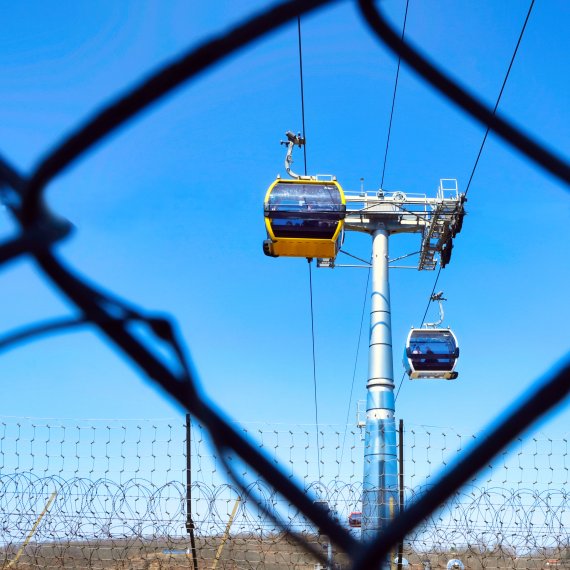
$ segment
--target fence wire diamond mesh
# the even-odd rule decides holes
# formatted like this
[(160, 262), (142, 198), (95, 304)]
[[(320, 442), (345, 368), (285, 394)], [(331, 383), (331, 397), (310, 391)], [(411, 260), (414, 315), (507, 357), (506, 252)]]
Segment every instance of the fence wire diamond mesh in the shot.
[[(69, 167), (88, 149), (170, 91), (241, 48), (299, 16), (328, 3), (324, 0), (306, 0), (281, 3), (186, 53), (102, 109), (49, 152), (29, 176), (22, 176), (7, 160), (0, 159), (0, 180), (5, 204), (18, 224), (20, 230), (0, 244), (0, 263), (6, 263), (22, 255), (31, 256), (48, 281), (66, 295), (79, 311), (77, 318), (46, 323), (4, 340), (3, 346), (27, 338), (89, 323), (96, 326), (140, 371), (155, 382), (206, 427), (217, 452), (217, 458), (233, 482), (226, 492), (247, 496), (253, 485), (263, 485), (255, 497), (262, 519), (271, 520), (285, 540), (301, 541), (306, 552), (324, 562), (323, 550), (304, 535), (296, 537), (294, 525), (288, 520), (290, 504), (301, 521), (306, 518), (332, 541), (337, 549), (344, 552), (355, 568), (369, 568), (378, 565), (397, 543), (432, 517), (440, 517), (441, 505), (490, 462), (491, 458), (539, 417), (558, 403), (568, 394), (570, 369), (567, 363), (545, 378), (538, 390), (502, 419), (496, 428), (444, 473), (441, 479), (424, 492), (371, 543), (363, 546), (345, 527), (314, 504), (301, 483), (275, 467), (275, 460), (259, 452), (258, 445), (219, 415), (214, 407), (199, 394), (194, 383), (194, 375), (174, 326), (164, 317), (146, 313), (89, 284), (65, 265), (54, 251), (53, 245), (71, 232), (71, 224), (50, 212), (44, 199), (45, 186)], [(527, 136), (452, 81), (417, 51), (406, 44), (384, 19), (371, 0), (360, 0), (359, 7), (373, 32), (435, 88), (526, 156), (566, 184), (570, 183), (570, 168), (566, 162)], [(60, 523), (76, 530), (77, 536), (85, 540), (94, 533), (84, 529), (76, 514), (82, 513), (83, 497), (90, 497), (85, 515), (102, 512), (120, 513), (121, 525), (137, 520), (153, 495), (155, 482), (132, 482), (125, 495), (122, 482), (92, 488), (97, 479), (78, 478), (65, 496), (69, 517)], [(21, 512), (37, 517), (36, 484), (45, 500), (45, 491), (60, 475), (50, 474), (43, 478), (28, 475), (14, 468), (14, 475), (7, 475), (5, 498), (21, 496), (13, 490), (28, 488), (28, 494), (17, 498)], [(165, 520), (175, 513), (176, 487), (165, 482), (166, 488), (155, 501), (165, 510), (157, 519)], [(132, 331), (133, 322), (147, 328), (147, 338), (154, 337), (155, 345), (142, 342)], [(540, 495), (533, 501), (542, 508), (558, 510), (550, 502), (556, 498)], [(51, 507), (44, 506), (46, 526), (62, 500), (56, 496)], [(553, 518), (545, 515), (538, 524), (546, 528), (560, 519), (558, 515)], [(172, 353), (168, 365), (159, 357), (157, 346)], [(116, 519), (111, 517), (105, 531), (109, 535)], [(519, 501), (519, 493), (506, 497), (507, 502)], [(17, 523), (13, 518), (6, 529), (11, 532)], [(60, 546), (54, 546), (54, 556), (61, 556)], [(92, 454), (92, 467), (94, 475), (97, 455)], [(76, 434), (80, 441), (90, 432)], [(53, 463), (68, 461), (54, 456)], [(87, 460), (82, 456), (76, 459), (79, 465)], [(494, 495), (485, 505), (498, 501)], [(164, 504), (163, 496), (174, 497)], [(535, 526), (534, 515), (528, 520)]]

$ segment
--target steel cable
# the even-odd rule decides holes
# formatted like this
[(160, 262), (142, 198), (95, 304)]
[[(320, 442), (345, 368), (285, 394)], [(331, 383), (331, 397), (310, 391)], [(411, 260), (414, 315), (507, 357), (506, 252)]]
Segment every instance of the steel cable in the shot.
[[(309, 278), (310, 310), (311, 332), (312, 360), (313, 384), (313, 392), (317, 445), (317, 459), (319, 478), (320, 478), (321, 467), (319, 437), (318, 403), (317, 380), (316, 363), (315, 340), (314, 314), (313, 297), (312, 268), (312, 258), (308, 258)], [(304, 175), (307, 176), (306, 128), (305, 123), (304, 81), (303, 76), (303, 59), (302, 46), (301, 19), (300, 14), (297, 19), (299, 65), (301, 110), (303, 147), (304, 169)]]
[[(384, 156), (380, 188), (384, 189), (384, 180), (391, 133), (397, 91), (399, 75), (400, 71), (401, 59), (399, 56), (398, 60), (391, 107), (387, 137)], [(405, 12), (401, 36), (402, 41), (404, 39), (409, 5), (409, 0), (406, 0)]]
[[(514, 50), (498, 96), (493, 111), (493, 115), (495, 115), (497, 110), (512, 68), (515, 59), (533, 8), (535, 0), (531, 0), (531, 2)], [(484, 147), (490, 130), (488, 125), (486, 130), (479, 149), (477, 156), (466, 187), (465, 194), (467, 196)]]
[[(512, 55), (510, 59), (509, 65), (506, 73), (492, 113), (495, 115), (511, 71), (513, 65), (534, 5), (535, 0), (531, 0), (529, 8)], [(490, 128), (488, 125), (483, 138), (473, 167), (464, 193), (467, 196), (488, 136)], [(433, 295), (435, 291), (442, 267), (440, 267), (435, 279), (434, 285), (427, 304), (422, 321), (420, 326), (423, 326), (431, 301)], [(401, 378), (395, 398), (396, 401), (399, 395), (405, 376), (405, 372)], [(401, 58), (399, 55), (398, 62), (399, 66)], [(401, 41), (404, 39), (404, 34), (402, 33)]]
[(304, 171), (304, 175), (307, 176), (307, 163), (306, 140), (305, 110), (304, 91), (303, 61), (302, 45), (301, 22), (300, 14), (297, 18), (298, 28), (298, 42), (299, 64), (300, 86), (301, 111), (302, 125), (302, 137), (305, 141), (303, 145)]
[(570, 186), (570, 164), (532, 139), (519, 128), (495, 113), (485, 105), (477, 98), (446, 75), (417, 50), (413, 48), (406, 42), (402, 41), (375, 6), (374, 0), (358, 0), (361, 11), (368, 24), (382, 42), (403, 59), (427, 81), (435, 88), (459, 106), (483, 125), (487, 126), (505, 141), (516, 148), (528, 158)]
[(315, 337), (314, 316), (313, 295), (312, 272), (312, 259), (308, 259), (309, 279), (310, 318), (311, 326), (312, 365), (313, 377), (314, 401), (315, 420), (317, 445), (317, 459), (319, 480), (321, 476), (321, 464), (320, 455), (319, 432), (318, 409), (317, 379), (316, 366)]

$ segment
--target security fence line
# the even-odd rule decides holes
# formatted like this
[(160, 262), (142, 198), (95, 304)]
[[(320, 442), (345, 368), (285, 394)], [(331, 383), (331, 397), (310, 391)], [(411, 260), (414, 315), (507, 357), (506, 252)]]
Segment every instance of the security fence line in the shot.
[[(194, 563), (187, 523), (189, 495), (191, 505), (197, 568), (312, 568), (318, 561), (290, 538), (293, 531), (326, 553), (329, 548), (328, 537), (319, 533), (313, 523), (275, 490), (234, 459), (246, 483), (245, 492), (229, 482), (223, 464), (208, 442), (207, 432), (199, 422), (192, 422), (190, 431), (183, 420), (96, 420), (84, 421), (5, 418), (0, 421), (0, 564), (7, 568), (166, 568), (191, 567)], [(408, 563), (419, 568), (444, 568), (449, 560), (457, 557), (468, 568), (570, 568), (570, 530), (568, 440), (539, 435), (519, 440), (405, 538), (403, 554)], [(361, 510), (363, 432), (352, 426), (319, 426), (321, 473), (320, 479), (314, 464), (317, 442), (315, 426), (245, 424), (243, 434), (317, 502), (328, 507), (332, 516), (359, 540), (360, 528), (349, 526)], [(457, 433), (449, 428), (406, 426), (403, 449), (405, 504), (428, 492), (438, 470), (450, 464), (476, 437)], [(338, 568), (350, 568), (348, 556), (333, 546), (330, 552)], [(186, 454), (189, 430), (191, 455)], [(192, 467), (188, 487), (188, 458)]]

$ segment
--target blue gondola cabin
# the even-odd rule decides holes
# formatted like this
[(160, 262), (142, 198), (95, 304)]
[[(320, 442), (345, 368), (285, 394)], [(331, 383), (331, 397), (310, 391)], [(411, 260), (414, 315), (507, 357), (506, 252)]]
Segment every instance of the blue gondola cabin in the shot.
[(451, 329), (419, 328), (412, 328), (407, 339), (403, 360), (404, 368), (411, 379), (421, 379), (436, 378), (450, 380), (455, 380), (459, 376), (455, 369), (459, 355), (459, 350), (457, 339)]

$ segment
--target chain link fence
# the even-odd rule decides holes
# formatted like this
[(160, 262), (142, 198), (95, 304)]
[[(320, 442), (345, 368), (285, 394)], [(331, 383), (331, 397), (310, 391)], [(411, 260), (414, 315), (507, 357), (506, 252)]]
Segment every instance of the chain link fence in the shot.
[[(234, 465), (246, 482), (245, 491), (227, 483), (228, 475), (202, 424), (177, 420), (104, 421), (39, 420), (4, 418), (0, 423), (0, 473), (1, 561), (5, 568), (166, 568), (189, 567), (193, 561), (187, 526), (189, 513), (193, 518), (197, 568), (314, 568), (319, 562), (289, 537), (292, 531), (324, 551), (329, 550), (328, 536), (320, 534), (312, 521), (244, 465)], [(570, 495), (567, 490), (570, 465), (567, 440), (540, 435), (517, 440), (481, 472), (404, 539), (404, 555), (411, 567), (445, 568), (449, 559), (458, 558), (469, 568), (502, 568), (525, 569), (570, 568)], [(244, 436), (307, 493), (329, 507), (331, 515), (358, 539), (360, 530), (349, 526), (350, 515), (361, 511), (363, 430), (352, 426), (296, 426), (249, 424), (240, 428)], [(403, 436), (405, 503), (429, 491), (432, 479), (478, 437), (458, 433), (450, 428), (407, 426)], [(350, 568), (348, 556), (331, 546), (332, 562), (339, 568)], [(313, 460), (320, 445), (320, 476)], [(191, 455), (185, 454), (189, 434)], [(279, 517), (286, 525), (277, 525), (273, 517)]]
[[(432, 485), (411, 485), (407, 493), (419, 497), (370, 543), (362, 544), (342, 519), (350, 507), (358, 509), (360, 491), (356, 480), (341, 484), (353, 467), (334, 477), (324, 472), (314, 480), (312, 461), (297, 476), (287, 475), (290, 460), (294, 466), (312, 444), (274, 445), (277, 455), (259, 454), (260, 440), (227, 422), (197, 390), (195, 375), (175, 326), (168, 318), (141, 310), (90, 284), (62, 261), (53, 246), (71, 232), (71, 223), (50, 211), (45, 198), (45, 187), (96, 144), (180, 85), (277, 28), (326, 4), (329, 0), (286, 0), (191, 49), (110, 102), (44, 154), (36, 168), (26, 177), (0, 156), (0, 186), (3, 202), (20, 229), (0, 244), (0, 263), (4, 265), (21, 256), (30, 256), (47, 281), (64, 294), (77, 309), (76, 316), (44, 322), (5, 336), (1, 348), (46, 334), (93, 324), (128, 360), (205, 426), (218, 452), (201, 462), (213, 479), (194, 482), (188, 487), (196, 492), (196, 534), (194, 566), (211, 567), (310, 567), (317, 558), (321, 564), (335, 554), (339, 566), (349, 559), (355, 569), (378, 567), (397, 542), (407, 537), (406, 551), (411, 563), (438, 564), (450, 554), (463, 553), (471, 567), (514, 567), (563, 566), (568, 545), (565, 493), (554, 481), (559, 469), (538, 462), (538, 473), (553, 481), (541, 490), (534, 466), (519, 465), (521, 486), (502, 484), (494, 492), (486, 476), (495, 470), (504, 478), (504, 466), (489, 461), (536, 420), (566, 398), (570, 385), (570, 366), (567, 361), (542, 380), (539, 387), (507, 414)], [(170, 544), (186, 545), (182, 506), (187, 499), (183, 470), (176, 463), (183, 453), (174, 441), (132, 436), (133, 428), (110, 430), (107, 426), (63, 429), (60, 425), (5, 422), (1, 440), (3, 564), (10, 567), (128, 568), (189, 567), (187, 554), (172, 554)], [(371, 0), (357, 1), (368, 28), (432, 86), (522, 154), (567, 185), (570, 181), (570, 165), (477, 99), (401, 38)], [(453, 457), (450, 446), (438, 447), (431, 440), (428, 447), (417, 446), (416, 454), (428, 453), (429, 460), (416, 462), (418, 466), (437, 465)], [(320, 491), (333, 510), (328, 514), (313, 503)], [(146, 329), (145, 343), (132, 331), (134, 322)], [(565, 464), (566, 452), (557, 451), (545, 456)], [(214, 478), (227, 475), (232, 484), (219, 487)], [(110, 451), (124, 437), (123, 455)], [(523, 493), (523, 482), (534, 478), (536, 483)], [(339, 452), (323, 440), (322, 448)], [(351, 432), (356, 450), (359, 434)], [(545, 460), (538, 451), (531, 461)], [(175, 556), (187, 557), (180, 562), (169, 562)], [(270, 436), (262, 446), (271, 449)], [(328, 540), (335, 544), (336, 554), (330, 549)], [(466, 508), (469, 499), (476, 510)], [(165, 363), (164, 352), (172, 357)]]

